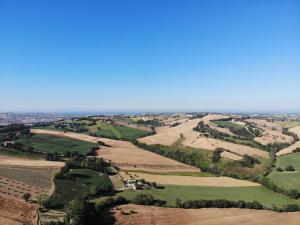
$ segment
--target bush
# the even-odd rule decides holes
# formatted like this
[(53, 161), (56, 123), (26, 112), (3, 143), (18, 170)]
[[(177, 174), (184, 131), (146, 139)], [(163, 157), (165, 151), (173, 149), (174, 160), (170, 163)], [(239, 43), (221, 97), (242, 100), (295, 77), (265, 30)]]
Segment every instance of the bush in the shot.
[(281, 167), (277, 167), (276, 170), (276, 171), (281, 172), (283, 172), (283, 169)]
[(154, 199), (152, 195), (150, 194), (140, 194), (136, 196), (132, 201), (132, 203), (140, 205), (149, 205), (162, 206), (166, 204), (166, 201), (158, 199)]
[(295, 171), (295, 168), (292, 166), (288, 166), (284, 169), (287, 171)]

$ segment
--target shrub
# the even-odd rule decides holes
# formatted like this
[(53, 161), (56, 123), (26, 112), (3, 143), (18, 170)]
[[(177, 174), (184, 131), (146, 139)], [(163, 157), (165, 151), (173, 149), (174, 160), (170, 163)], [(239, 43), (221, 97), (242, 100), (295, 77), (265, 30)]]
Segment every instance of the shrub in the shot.
[(281, 172), (283, 172), (283, 169), (281, 167), (277, 167), (276, 170), (276, 171)]
[(295, 171), (295, 170), (293, 166), (288, 166), (284, 169), (287, 171)]

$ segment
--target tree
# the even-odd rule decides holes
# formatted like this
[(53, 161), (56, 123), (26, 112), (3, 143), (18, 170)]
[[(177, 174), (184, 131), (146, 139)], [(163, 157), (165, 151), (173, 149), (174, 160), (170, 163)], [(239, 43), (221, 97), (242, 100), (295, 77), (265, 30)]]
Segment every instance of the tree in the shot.
[(283, 172), (283, 169), (280, 167), (278, 167), (275, 169), (279, 172)]
[(29, 193), (24, 193), (22, 196), (23, 200), (24, 199), (27, 203), (31, 197), (31, 194)]
[(290, 172), (295, 171), (295, 168), (292, 166), (288, 166), (284, 169), (287, 171), (292, 171)]
[(221, 157), (222, 149), (217, 148), (213, 153), (212, 160), (213, 163), (216, 163), (220, 161)]

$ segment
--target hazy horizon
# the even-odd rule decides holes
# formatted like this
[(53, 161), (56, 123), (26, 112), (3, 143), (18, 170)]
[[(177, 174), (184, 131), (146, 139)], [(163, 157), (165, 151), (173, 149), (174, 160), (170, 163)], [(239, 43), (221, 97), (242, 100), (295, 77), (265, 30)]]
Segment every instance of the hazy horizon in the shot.
[(239, 1), (235, 0), (219, 1), (118, 1), (111, 2), (93, 1), (33, 1), (0, 0), (0, 112), (42, 112), (141, 111), (145, 112), (186, 111), (244, 112), (275, 113), (300, 113), (300, 2), (295, 0), (281, 1)]

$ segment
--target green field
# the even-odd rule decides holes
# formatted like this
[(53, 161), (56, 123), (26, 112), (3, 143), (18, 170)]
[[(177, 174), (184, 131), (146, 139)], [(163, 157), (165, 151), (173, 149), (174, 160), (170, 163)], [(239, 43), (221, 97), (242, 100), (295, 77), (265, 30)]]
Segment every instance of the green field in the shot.
[(230, 122), (231, 121), (212, 121), (212, 123), (220, 127), (222, 127), (230, 129), (236, 130), (244, 128), (244, 126)]
[(21, 158), (34, 159), (44, 159), (44, 156), (41, 154), (32, 153), (28, 152), (24, 152), (12, 149), (8, 149), (0, 147), (0, 155), (5, 156)]
[(15, 166), (0, 165), (0, 176), (6, 177), (10, 179), (16, 180), (27, 184), (45, 189), (50, 190), (51, 186), (51, 181), (53, 174), (56, 170), (57, 169), (41, 167)]
[[(166, 185), (164, 189), (147, 189), (138, 191), (128, 190), (122, 192), (117, 194), (118, 196), (122, 196), (131, 201), (137, 194), (143, 193), (150, 194), (157, 198), (167, 201), (167, 206), (175, 206), (176, 199), (178, 198), (184, 201), (191, 200), (198, 200), (203, 199), (207, 200), (220, 199), (224, 199), (236, 201), (241, 200), (247, 201), (249, 202), (254, 201), (258, 201), (266, 207), (271, 207), (276, 204), (277, 208), (287, 204), (297, 203), (300, 204), (300, 201), (290, 199), (285, 196), (271, 191), (261, 186), (259, 187), (206, 187), (186, 186)], [(107, 197), (101, 197), (103, 198), (94, 199), (93, 202), (99, 202), (103, 201)]]
[(56, 205), (62, 207), (66, 203), (77, 197), (83, 196), (89, 194), (92, 186), (95, 186), (101, 188), (105, 186), (113, 187), (112, 186), (111, 182), (107, 175), (100, 174), (100, 173), (92, 170), (86, 169), (73, 169), (68, 172), (67, 177), (63, 179), (59, 179), (55, 178), (55, 190), (54, 194), (50, 198), (51, 205)]
[(96, 135), (100, 137), (105, 137), (115, 139), (135, 139), (141, 137), (150, 133), (150, 132), (132, 128), (125, 126), (112, 125), (112, 124), (97, 121), (97, 124), (92, 126), (87, 126), (87, 127), (91, 132), (95, 132)]
[(292, 128), (290, 127), (300, 126), (300, 120), (294, 120), (290, 121), (278, 121), (274, 123), (278, 125), (279, 125), (286, 128)]
[(32, 137), (28, 138), (24, 138), (16, 140), (16, 143), (20, 143), (28, 147), (32, 147), (42, 152), (47, 153), (51, 153), (55, 152), (62, 153), (69, 151), (70, 152), (74, 152), (76, 151), (81, 154), (85, 154), (89, 152), (91, 148), (95, 147), (95, 144), (83, 141), (73, 139), (64, 137), (60, 137), (52, 135), (42, 134), (34, 134)]
[(279, 186), (284, 188), (285, 189), (291, 189), (293, 188), (300, 189), (300, 152), (278, 157), (276, 163), (276, 167), (280, 167), (284, 170), (286, 166), (292, 166), (294, 167), (296, 171), (292, 172), (286, 172), (288, 171), (280, 172), (276, 171), (276, 168), (273, 168), (273, 170), (271, 174), (269, 174), (268, 178), (272, 181)]

